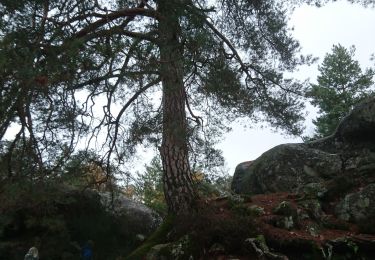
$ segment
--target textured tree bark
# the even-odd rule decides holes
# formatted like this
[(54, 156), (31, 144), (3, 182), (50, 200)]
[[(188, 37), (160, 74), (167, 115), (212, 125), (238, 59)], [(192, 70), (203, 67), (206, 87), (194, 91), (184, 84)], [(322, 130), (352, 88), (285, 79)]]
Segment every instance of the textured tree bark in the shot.
[(187, 214), (193, 209), (196, 196), (193, 185), (189, 163), (188, 154), (188, 148), (187, 123), (185, 107), (185, 100), (186, 96), (183, 81), (183, 52), (180, 40), (180, 31), (179, 20), (174, 8), (177, 0), (159, 0), (158, 10), (162, 17), (159, 23), (160, 43), (159, 47), (160, 51), (160, 71), (162, 80), (163, 94), (163, 123), (162, 144), (160, 150), (163, 165), (164, 177), (163, 175), (164, 192), (169, 211), (176, 214)]

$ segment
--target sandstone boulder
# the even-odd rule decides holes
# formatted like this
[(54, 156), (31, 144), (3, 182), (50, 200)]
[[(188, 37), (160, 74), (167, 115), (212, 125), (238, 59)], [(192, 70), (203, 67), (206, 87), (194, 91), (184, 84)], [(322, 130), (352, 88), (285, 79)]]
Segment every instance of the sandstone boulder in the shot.
[(313, 200), (319, 210), (319, 214), (311, 214), (315, 218), (324, 218), (328, 214), (332, 214), (344, 221), (352, 222), (359, 225), (365, 223), (374, 223), (375, 215), (375, 96), (355, 107), (351, 113), (341, 121), (335, 133), (328, 137), (311, 142), (294, 144), (285, 144), (274, 147), (250, 163), (246, 162), (238, 165), (233, 176), (232, 191), (238, 194), (259, 194), (283, 192), (298, 194), (301, 198), (301, 204)]
[(339, 155), (325, 152), (317, 149), (311, 148), (304, 144), (283, 144), (275, 147), (261, 155), (260, 157), (247, 167), (242, 163), (237, 167), (233, 177), (232, 189), (235, 193), (244, 194), (256, 194), (276, 192), (297, 192), (304, 188), (307, 183), (318, 183), (327, 178), (331, 178), (340, 173), (342, 166), (342, 161)]
[(336, 205), (335, 212), (338, 217), (344, 220), (358, 223), (373, 222), (375, 214), (375, 183), (371, 183), (373, 184), (368, 185), (361, 190), (360, 191), (348, 194)]
[(112, 195), (108, 192), (100, 192), (101, 203), (122, 223), (124, 224), (125, 232), (133, 231), (135, 235), (140, 234), (147, 235), (154, 231), (162, 222), (162, 217), (153, 210), (141, 203), (133, 200), (129, 198), (122, 194), (116, 194), (113, 198), (113, 204), (112, 201)]
[[(120, 194), (113, 197), (113, 204), (111, 194), (99, 192), (95, 190), (83, 190), (54, 182), (36, 186), (36, 195), (31, 196), (25, 193), (13, 198), (16, 202), (13, 207), (9, 207), (5, 210), (0, 210), (0, 259), (23, 259), (27, 249), (36, 244), (44, 259), (80, 259), (80, 247), (88, 240), (92, 240), (95, 245), (94, 251), (96, 259), (114, 259), (118, 256), (127, 254), (159, 226), (161, 217), (152, 210), (140, 203), (129, 199)], [(1, 194), (0, 201), (6, 201), (6, 197)]]
[(357, 141), (370, 142), (368, 141), (375, 142), (375, 97), (359, 104), (353, 109), (349, 115), (345, 117), (339, 125), (335, 134), (336, 137), (341, 139), (346, 142), (359, 142)]

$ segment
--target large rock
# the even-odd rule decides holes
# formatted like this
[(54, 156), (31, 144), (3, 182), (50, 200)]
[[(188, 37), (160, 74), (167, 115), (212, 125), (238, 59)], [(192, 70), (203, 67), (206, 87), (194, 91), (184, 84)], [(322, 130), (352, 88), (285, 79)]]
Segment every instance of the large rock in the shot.
[[(94, 244), (94, 251), (95, 259), (115, 259), (120, 255), (126, 255), (148, 235), (155, 230), (161, 221), (161, 217), (152, 210), (140, 203), (129, 199), (120, 194), (113, 197), (110, 193), (105, 193), (94, 190), (82, 190), (62, 184), (54, 183), (42, 183), (33, 185), (35, 193), (31, 195), (21, 189), (12, 199), (16, 201), (4, 210), (0, 206), (0, 259), (22, 259), (29, 248), (34, 245), (39, 249), (41, 259), (59, 259), (63, 256), (67, 259), (80, 259), (80, 247), (88, 240), (92, 240)], [(6, 202), (7, 198), (3, 192), (0, 196), (0, 201)]]
[(361, 103), (354, 108), (349, 115), (345, 117), (339, 125), (337, 130), (335, 136), (347, 142), (350, 141), (359, 142), (357, 141), (371, 142), (375, 142), (375, 97)]
[(357, 192), (351, 193), (345, 196), (337, 205), (335, 209), (337, 216), (344, 220), (358, 223), (371, 221), (373, 222), (375, 214), (375, 182), (365, 187), (361, 190)]
[(237, 165), (235, 169), (235, 173), (232, 180), (232, 189), (236, 191), (235, 192), (239, 193), (242, 191), (237, 187), (241, 186), (242, 180), (244, 176), (247, 176), (247, 173), (252, 161), (245, 161), (247, 162), (243, 162)]
[(304, 187), (306, 183), (313, 183), (320, 182), (325, 178), (339, 174), (342, 167), (342, 162), (338, 154), (332, 154), (316, 149), (310, 148), (304, 144), (283, 144), (275, 147), (261, 155), (258, 159), (254, 161), (246, 167), (247, 165), (241, 164), (237, 167), (233, 177), (232, 190), (237, 193), (248, 194), (255, 194), (275, 192), (298, 192)]
[[(130, 228), (136, 234), (140, 234), (147, 235), (154, 231), (161, 223), (162, 219), (158, 213), (141, 203), (133, 200), (129, 198), (122, 194), (118, 194), (112, 197), (111, 193), (107, 192), (100, 192), (99, 195), (100, 195), (102, 204), (117, 218), (121, 221), (131, 225), (125, 225), (126, 229)], [(126, 232), (126, 230), (123, 231)]]
[(246, 162), (241, 164), (237, 167), (233, 177), (232, 190), (239, 194), (254, 194), (283, 192), (298, 193), (303, 197), (307, 197), (322, 204), (322, 208), (334, 214), (343, 220), (359, 224), (375, 218), (375, 96), (355, 107), (351, 113), (342, 120), (334, 134), (326, 138), (307, 143), (291, 144), (285, 144), (274, 147), (250, 163)]

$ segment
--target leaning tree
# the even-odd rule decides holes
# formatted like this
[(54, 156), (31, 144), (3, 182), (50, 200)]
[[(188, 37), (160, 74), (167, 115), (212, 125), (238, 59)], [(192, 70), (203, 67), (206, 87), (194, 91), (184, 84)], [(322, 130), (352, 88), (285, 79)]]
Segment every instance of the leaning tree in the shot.
[(302, 104), (298, 98), (302, 90), (302, 84), (284, 77), (284, 73), (292, 71), (298, 65), (309, 61), (304, 57), (296, 57), (300, 46), (291, 36), (287, 24), (289, 6), (285, 6), (285, 1), (233, 0), (119, 0), (115, 1), (87, 0), (1, 0), (0, 8), (0, 140), (12, 131), (17, 132), (1, 149), (7, 150), (2, 160), (7, 170), (6, 178), (11, 179), (19, 175), (14, 167), (16, 158), (32, 158), (31, 168), (35, 178), (53, 175), (79, 146), (97, 147), (102, 156), (103, 164), (120, 163), (130, 157), (139, 144), (152, 143), (158, 145), (163, 164), (165, 196), (170, 212), (181, 213), (189, 211), (194, 205), (196, 194), (191, 176), (190, 162), (193, 154), (199, 151), (214, 157), (209, 141), (220, 133), (229, 121), (237, 117), (249, 117), (254, 120), (266, 120), (295, 134), (300, 131), (299, 121)]

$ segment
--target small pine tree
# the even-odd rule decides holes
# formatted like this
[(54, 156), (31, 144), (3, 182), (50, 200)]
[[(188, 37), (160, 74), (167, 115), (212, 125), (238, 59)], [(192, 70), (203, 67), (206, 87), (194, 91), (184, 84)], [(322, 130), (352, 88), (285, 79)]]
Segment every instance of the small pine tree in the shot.
[(147, 206), (155, 210), (160, 214), (165, 215), (167, 211), (167, 207), (164, 196), (163, 191), (163, 183), (162, 181), (163, 171), (160, 157), (156, 156), (151, 160), (150, 165), (145, 165), (145, 172), (142, 174), (138, 174), (137, 184), (135, 188), (137, 195), (142, 202)]
[(306, 95), (311, 99), (311, 103), (315, 106), (319, 108), (319, 116), (313, 122), (316, 127), (314, 136), (310, 139), (316, 139), (327, 136), (333, 133), (341, 119), (350, 112), (354, 105), (374, 93), (371, 87), (374, 83), (373, 78), (374, 74), (374, 70), (367, 68), (363, 73), (358, 61), (354, 60), (355, 48), (353, 45), (348, 49), (339, 44), (333, 46), (332, 53), (326, 54), (322, 64), (318, 69), (320, 74), (317, 78), (317, 84), (312, 84)]

